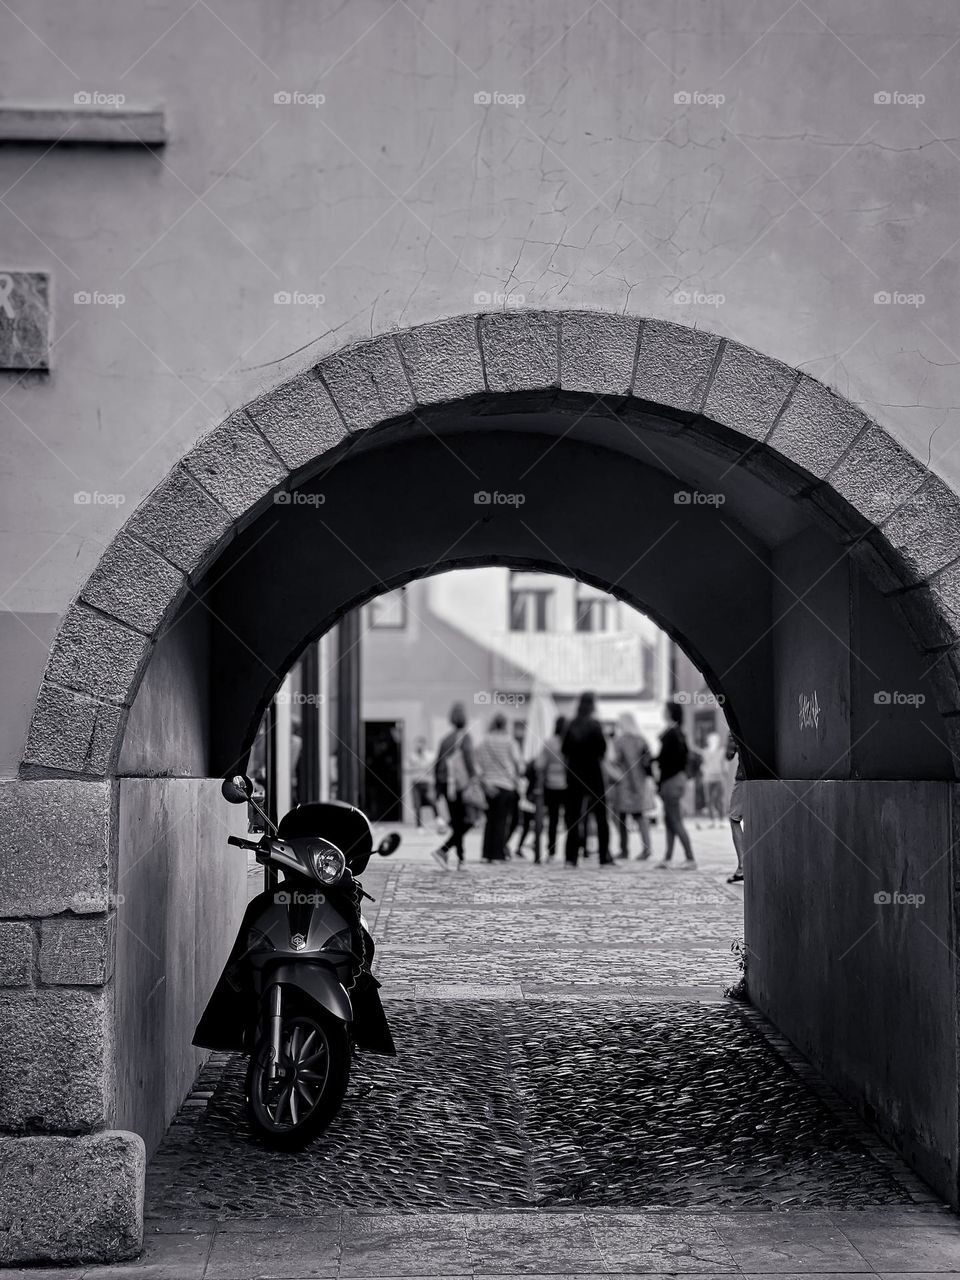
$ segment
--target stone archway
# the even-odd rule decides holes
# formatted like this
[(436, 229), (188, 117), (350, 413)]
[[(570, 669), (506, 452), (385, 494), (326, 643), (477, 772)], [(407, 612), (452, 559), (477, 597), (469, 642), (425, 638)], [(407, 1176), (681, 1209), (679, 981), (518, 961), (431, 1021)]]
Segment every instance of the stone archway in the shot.
[[(538, 414), (557, 436), (601, 422), (640, 422), (753, 478), (827, 532), (881, 595), (883, 616), (905, 630), (928, 671), (956, 774), (960, 707), (957, 657), (960, 502), (954, 493), (855, 407), (812, 378), (728, 340), (661, 321), (597, 313), (521, 312), (452, 318), (349, 347), (239, 409), (194, 447), (126, 523), (65, 615), (46, 665), (18, 780), (0, 791), (15, 833), (15, 869), (5, 888), (5, 917), (23, 931), (24, 946), (38, 947), (40, 981), (8, 994), (4, 1008), (5, 1079), (20, 1086), (0, 1117), (0, 1166), (9, 1171), (7, 1206), (7, 1261), (31, 1257), (119, 1257), (136, 1249), (142, 1206), (143, 1143), (131, 1124), (116, 1133), (118, 1081), (131, 1064), (117, 1048), (117, 1024), (142, 990), (115, 935), (132, 936), (135, 924), (118, 898), (118, 860), (126, 842), (142, 840), (134, 861), (149, 863), (150, 840), (136, 825), (163, 819), (162, 777), (121, 778), (121, 746), (139, 692), (162, 700), (170, 669), (160, 661), (167, 629), (185, 600), (230, 561), (279, 493), (310, 485), (320, 470), (357, 468), (366, 451), (389, 445), (396, 457), (469, 405), (475, 442), (483, 439), (483, 420)], [(951, 959), (933, 964), (920, 933), (890, 922), (877, 929), (863, 968), (853, 969), (829, 1027), (817, 1024), (818, 1006), (846, 940), (825, 933), (835, 889), (855, 916), (873, 885), (847, 864), (837, 871), (836, 850), (877, 811), (885, 877), (904, 876), (916, 857), (892, 805), (930, 814), (925, 871), (939, 866), (936, 929), (952, 930), (952, 859), (936, 856), (953, 823), (952, 787), (942, 774), (904, 780), (867, 771), (890, 782), (816, 781), (780, 770), (779, 782), (755, 782), (757, 824), (767, 838), (750, 876), (759, 963), (754, 976), (759, 1005), (895, 1138), (944, 1195), (956, 1201), (956, 973)], [(900, 1053), (881, 1080), (857, 1079), (856, 1056), (832, 1055), (830, 1040), (865, 1002), (863, 983), (902, 977), (904, 1022), (937, 1066), (915, 1087)], [(810, 884), (782, 850), (806, 839), (820, 861)], [(897, 1022), (853, 1027), (845, 1035), (886, 1045)], [(792, 984), (800, 951), (809, 966), (805, 993)], [(57, 963), (66, 942), (84, 960), (80, 970)], [(142, 796), (134, 819), (121, 798), (135, 785)], [(841, 833), (827, 849), (820, 831), (832, 824)], [(190, 804), (202, 802), (202, 778)]]
[[(617, 410), (633, 404), (652, 406), (693, 433), (720, 430), (719, 446), (745, 467), (777, 472), (772, 481), (815, 509), (848, 542), (851, 555), (885, 595), (892, 596), (920, 651), (937, 657), (960, 641), (957, 558), (960, 554), (960, 502), (950, 488), (903, 449), (885, 430), (823, 384), (759, 353), (703, 331), (657, 321), (599, 313), (523, 312), (454, 318), (352, 346), (238, 410), (200, 441), (127, 522), (65, 616), (55, 639), (36, 704), (21, 770), (22, 776), (109, 776), (122, 740), (125, 711), (133, 701), (153, 644), (187, 588), (280, 488), (289, 487), (350, 448), (360, 434), (390, 422), (414, 422), (424, 410), (474, 397), (569, 392)], [(960, 750), (960, 668), (952, 652), (932, 666), (949, 740)]]

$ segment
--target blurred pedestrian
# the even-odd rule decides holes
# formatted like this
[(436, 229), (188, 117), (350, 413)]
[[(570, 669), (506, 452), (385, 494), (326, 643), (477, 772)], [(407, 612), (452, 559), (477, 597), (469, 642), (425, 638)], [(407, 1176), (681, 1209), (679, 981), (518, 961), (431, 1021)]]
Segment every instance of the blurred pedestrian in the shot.
[(458, 702), (451, 707), (449, 719), (452, 727), (440, 742), (434, 767), (434, 777), (437, 796), (444, 795), (447, 804), (451, 829), (447, 840), (430, 854), (441, 867), (449, 870), (449, 853), (451, 849), (456, 853), (458, 870), (462, 868), (464, 861), (463, 837), (473, 824), (473, 816), (465, 800), (465, 794), (476, 773), (473, 744), (467, 728), (467, 719), (463, 704)]
[(712, 732), (707, 735), (702, 760), (702, 773), (708, 822), (710, 826), (722, 825), (726, 809), (725, 800), (725, 752), (720, 733)]
[(632, 816), (640, 833), (641, 845), (640, 860), (647, 860), (652, 853), (649, 827), (646, 815), (650, 800), (650, 779), (652, 772), (652, 755), (633, 714), (625, 711), (619, 718), (619, 731), (614, 739), (611, 760), (613, 776), (613, 807), (616, 814), (619, 839), (619, 858), (625, 860), (629, 858), (628, 818)]
[(540, 829), (537, 820), (537, 808), (540, 798), (541, 778), (537, 760), (533, 759), (527, 762), (520, 790), (518, 812), (518, 819), (510, 833), (511, 838), (518, 825), (520, 830), (519, 838), (512, 855), (519, 858), (524, 858), (523, 847), (529, 834), (534, 834), (534, 861), (538, 864), (541, 860)]
[(682, 803), (687, 787), (688, 744), (682, 728), (683, 710), (680, 704), (672, 701), (665, 704), (664, 715), (666, 727), (660, 737), (660, 752), (657, 758), (660, 797), (663, 804), (666, 835), (664, 858), (657, 866), (662, 870), (670, 865), (675, 841), (679, 839), (685, 855), (684, 869), (696, 869), (696, 863), (682, 813)]
[(575, 867), (585, 847), (587, 819), (592, 816), (596, 824), (600, 866), (615, 866), (609, 854), (609, 827), (606, 803), (603, 764), (607, 749), (606, 738), (602, 727), (595, 715), (595, 696), (586, 691), (580, 698), (577, 713), (565, 732), (562, 747), (567, 773), (565, 862), (567, 867)]
[(417, 830), (423, 829), (422, 815), (423, 809), (430, 809), (440, 830), (441, 816), (431, 789), (431, 777), (435, 758), (428, 749), (426, 737), (419, 736), (415, 741), (407, 763), (411, 787), (411, 797), (413, 805)]
[(743, 819), (743, 792), (744, 774), (742, 762), (735, 739), (730, 735), (728, 739), (726, 758), (729, 763), (736, 762), (735, 777), (729, 803), (728, 813), (732, 838), (737, 859), (736, 869), (728, 878), (728, 883), (738, 883), (744, 880), (743, 862), (744, 848)]
[(550, 860), (555, 856), (560, 818), (563, 812), (567, 786), (567, 773), (562, 751), (562, 745), (568, 722), (565, 716), (559, 716), (556, 720), (552, 735), (546, 739), (539, 758), (539, 767), (544, 803), (548, 821), (547, 844), (547, 855)]
[(486, 794), (487, 808), (483, 837), (482, 858), (486, 862), (505, 861), (507, 840), (523, 768), (522, 758), (514, 737), (508, 732), (506, 717), (498, 712), (491, 720), (488, 732), (477, 748), (475, 758), (476, 768)]

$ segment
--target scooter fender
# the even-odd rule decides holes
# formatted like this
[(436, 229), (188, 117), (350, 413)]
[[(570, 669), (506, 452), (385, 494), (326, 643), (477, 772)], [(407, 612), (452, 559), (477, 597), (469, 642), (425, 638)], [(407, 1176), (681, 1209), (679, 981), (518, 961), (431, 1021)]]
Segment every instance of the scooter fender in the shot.
[(268, 967), (263, 973), (263, 990), (275, 984), (295, 987), (336, 1018), (346, 1023), (352, 1023), (354, 1015), (350, 997), (333, 968), (321, 962), (303, 960), (296, 962), (282, 962)]

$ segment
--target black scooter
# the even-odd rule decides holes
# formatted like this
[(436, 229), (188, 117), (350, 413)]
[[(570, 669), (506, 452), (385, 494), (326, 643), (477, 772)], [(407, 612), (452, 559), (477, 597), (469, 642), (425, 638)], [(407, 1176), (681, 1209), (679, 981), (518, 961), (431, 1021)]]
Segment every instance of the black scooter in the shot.
[[(240, 774), (224, 780), (221, 793), (229, 803), (252, 805), (266, 831), (258, 841), (229, 836), (228, 844), (255, 852), (258, 863), (283, 871), (284, 882), (261, 893), (248, 904), (234, 946), (195, 1032), (193, 1044), (208, 1049), (244, 1052), (250, 1059), (246, 1080), (247, 1111), (253, 1128), (271, 1147), (288, 1150), (299, 1149), (325, 1129), (338, 1112), (347, 1089), (353, 1046), (392, 1056), (396, 1051), (371, 968), (375, 947), (361, 914), (362, 889), (358, 880), (374, 851), (370, 823), (360, 810), (341, 802), (313, 803), (294, 808), (275, 827), (253, 799), (253, 783)], [(394, 833), (381, 842), (376, 852), (385, 857), (397, 848), (401, 838)]]

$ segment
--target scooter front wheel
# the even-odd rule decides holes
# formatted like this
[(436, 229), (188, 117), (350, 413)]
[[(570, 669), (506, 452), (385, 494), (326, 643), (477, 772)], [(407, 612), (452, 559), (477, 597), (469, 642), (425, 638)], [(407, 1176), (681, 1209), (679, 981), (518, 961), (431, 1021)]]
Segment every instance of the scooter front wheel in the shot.
[(270, 1044), (266, 1037), (259, 1041), (251, 1058), (247, 1074), (246, 1095), (248, 1114), (254, 1131), (270, 1146), (284, 1150), (298, 1150), (321, 1133), (338, 1113), (347, 1089), (351, 1059), (350, 1037), (345, 1024), (322, 1011), (300, 1009), (284, 1015), (281, 1030), (278, 1069), (274, 1077), (270, 1076)]

